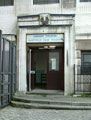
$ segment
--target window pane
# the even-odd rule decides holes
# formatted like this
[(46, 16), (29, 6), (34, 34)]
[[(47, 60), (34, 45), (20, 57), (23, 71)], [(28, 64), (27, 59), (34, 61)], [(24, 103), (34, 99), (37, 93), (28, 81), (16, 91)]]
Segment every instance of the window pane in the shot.
[(81, 67), (81, 71), (82, 75), (91, 75), (91, 66), (87, 65), (82, 65)]
[(59, 3), (59, 0), (46, 0), (48, 4), (49, 3)]
[(0, 6), (4, 6), (5, 5), (4, 0), (0, 0)]
[(33, 0), (33, 3), (36, 4), (48, 4), (55, 3), (59, 3), (59, 0)]
[(56, 71), (59, 71), (59, 53), (57, 52), (50, 52), (49, 55), (49, 71), (54, 71), (52, 70)]
[(8, 6), (11, 5), (9, 6), (13, 5), (14, 0), (0, 0), (0, 6)]
[(81, 68), (83, 76), (84, 75), (90, 75), (91, 73), (91, 52), (82, 52), (82, 56), (81, 61), (82, 63)]
[(91, 55), (84, 55), (84, 61), (82, 62), (87, 63), (91, 63)]
[(5, 6), (10, 5), (11, 5), (11, 0), (5, 0)]
[(85, 65), (90, 64), (91, 64), (91, 52), (82, 52), (82, 64), (87, 64)]
[(91, 2), (91, 0), (80, 0), (80, 2)]

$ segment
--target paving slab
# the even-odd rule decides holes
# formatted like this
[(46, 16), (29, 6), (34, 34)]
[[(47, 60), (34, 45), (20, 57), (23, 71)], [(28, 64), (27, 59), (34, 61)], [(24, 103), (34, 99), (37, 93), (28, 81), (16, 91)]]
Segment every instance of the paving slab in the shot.
[(91, 120), (91, 110), (86, 111), (88, 110), (51, 110), (45, 109), (47, 110), (41, 109), (28, 109), (20, 108), (16, 108), (9, 106), (5, 108), (0, 110), (0, 120)]

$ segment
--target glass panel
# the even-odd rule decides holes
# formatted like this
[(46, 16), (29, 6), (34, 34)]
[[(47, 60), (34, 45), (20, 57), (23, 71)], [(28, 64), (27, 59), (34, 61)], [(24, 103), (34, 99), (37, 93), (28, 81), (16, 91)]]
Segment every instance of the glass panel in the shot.
[(13, 5), (14, 0), (0, 0), (0, 6), (4, 6)]
[(50, 52), (49, 55), (49, 71), (59, 71), (59, 53), (57, 52)]
[(90, 75), (91, 73), (91, 52), (82, 52), (82, 63), (81, 70), (83, 75)]
[(11, 1), (13, 0), (5, 0), (5, 4), (6, 6), (11, 5)]
[(91, 55), (84, 55), (84, 61), (82, 62), (87, 63), (91, 63)]
[(59, 0), (48, 0), (48, 3), (59, 3)]
[(59, 0), (33, 0), (33, 3), (36, 4), (48, 4), (55, 3), (59, 3)]
[(91, 0), (80, 0), (80, 2), (91, 2)]
[(83, 75), (90, 75), (91, 73), (91, 66), (87, 65), (83, 65), (81, 66), (82, 74)]
[(5, 4), (5, 0), (0, 0), (0, 6), (4, 6)]

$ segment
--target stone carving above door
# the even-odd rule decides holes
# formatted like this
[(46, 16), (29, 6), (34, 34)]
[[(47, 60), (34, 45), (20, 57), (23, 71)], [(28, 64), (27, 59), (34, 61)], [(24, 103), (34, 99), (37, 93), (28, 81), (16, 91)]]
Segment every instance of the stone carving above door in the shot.
[(50, 15), (48, 14), (40, 14), (39, 18), (40, 16), (39, 20), (40, 22), (40, 26), (41, 25), (45, 26), (49, 24), (50, 24)]

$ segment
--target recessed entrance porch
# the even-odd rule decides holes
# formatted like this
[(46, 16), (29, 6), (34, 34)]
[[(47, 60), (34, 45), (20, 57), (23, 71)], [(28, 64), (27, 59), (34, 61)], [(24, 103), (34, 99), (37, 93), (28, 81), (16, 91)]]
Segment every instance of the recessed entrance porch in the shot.
[(32, 89), (37, 89), (54, 90), (62, 90), (63, 92), (64, 88), (64, 48), (63, 43), (60, 44), (54, 44), (56, 45), (51, 44), (47, 45), (48, 44), (44, 45), (43, 44), (39, 46), (36, 44), (29, 44), (27, 45), (28, 49), (28, 55), (27, 53), (28, 59), (28, 65), (27, 63), (28, 68), (27, 85), (28, 91), (30, 91)]

